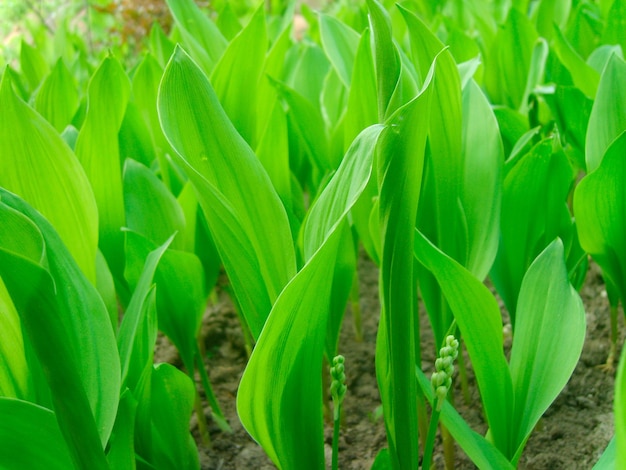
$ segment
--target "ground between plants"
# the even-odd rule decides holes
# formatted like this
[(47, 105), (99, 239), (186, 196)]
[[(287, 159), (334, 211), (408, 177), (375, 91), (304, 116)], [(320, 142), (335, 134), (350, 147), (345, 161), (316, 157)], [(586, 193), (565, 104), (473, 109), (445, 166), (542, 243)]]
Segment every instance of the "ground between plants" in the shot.
[[(518, 467), (527, 470), (591, 469), (613, 435), (613, 404), (614, 374), (603, 371), (600, 367), (606, 360), (609, 343), (609, 307), (599, 269), (593, 262), (580, 295), (585, 305), (587, 322), (586, 339), (580, 360), (570, 381), (546, 413), (531, 436)], [(382, 417), (376, 417), (376, 409), (381, 404), (375, 377), (374, 357), (376, 333), (380, 306), (378, 298), (378, 268), (362, 255), (359, 261), (360, 299), (363, 321), (364, 341), (355, 342), (350, 309), (346, 313), (339, 352), (345, 356), (348, 393), (344, 402), (345, 419), (340, 438), (339, 468), (347, 470), (369, 469), (378, 451), (387, 445)], [(214, 389), (223, 411), (234, 431), (232, 435), (221, 432), (214, 423), (208, 423), (213, 446), (206, 448), (200, 443), (195, 416), (191, 422), (192, 433), (198, 442), (202, 470), (255, 469), (266, 470), (275, 468), (259, 446), (245, 432), (237, 416), (235, 402), (237, 388), (247, 360), (243, 337), (236, 313), (226, 293), (218, 289), (218, 300), (207, 308), (202, 327), (202, 337), (207, 349), (207, 366)], [(463, 403), (458, 380), (455, 380), (456, 407), (472, 427), (482, 433), (487, 431), (474, 378), (470, 367), (468, 371), (471, 399), (469, 406)], [(429, 376), (433, 366), (435, 349), (425, 313), (421, 311), (423, 362), (425, 371)], [(173, 346), (164, 338), (159, 338), (155, 359), (160, 362), (181, 363)], [(456, 460), (458, 469), (476, 468), (457, 446)], [(326, 424), (326, 462), (330, 462), (332, 424)], [(432, 468), (443, 468), (441, 449), (438, 441)], [(620, 307), (620, 345), (624, 336), (624, 322)], [(510, 341), (505, 341), (505, 347), (510, 348)], [(198, 390), (203, 389), (197, 379)], [(204, 412), (210, 413), (207, 404)]]

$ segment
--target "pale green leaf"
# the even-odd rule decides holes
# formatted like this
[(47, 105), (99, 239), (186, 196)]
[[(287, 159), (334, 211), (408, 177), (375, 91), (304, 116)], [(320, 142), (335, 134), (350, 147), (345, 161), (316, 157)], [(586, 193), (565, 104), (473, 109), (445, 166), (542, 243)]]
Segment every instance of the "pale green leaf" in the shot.
[(123, 235), (119, 229), (125, 225), (121, 168), (118, 135), (124, 116), (130, 90), (130, 82), (119, 62), (109, 55), (101, 63), (89, 83), (87, 112), (76, 143), (75, 152), (83, 167), (91, 184), (98, 207), (97, 212), (99, 216), (99, 246), (106, 258), (115, 277), (119, 277), (123, 269)]
[(159, 99), (159, 114), (162, 126), (168, 139), (177, 152), (177, 160), (186, 170), (196, 189), (199, 201), (205, 213), (209, 227), (246, 319), (254, 337), (258, 336), (275, 299), (295, 272), (295, 257), (288, 220), (283, 206), (262, 165), (227, 117), (206, 77), (179, 47), (167, 66), (161, 85)]
[(0, 185), (17, 194), (45, 216), (54, 226), (83, 272), (91, 282), (95, 283), (95, 262), (98, 233), (97, 208), (89, 182), (79, 162), (69, 148), (49, 123), (13, 93), (9, 74), (5, 73), (0, 86)]
[(515, 334), (510, 359), (510, 368), (515, 398), (512, 419), (515, 431), (512, 435), (514, 445), (518, 446), (515, 452), (516, 460), (520, 456), (528, 437), (543, 414), (565, 386), (574, 370), (582, 351), (586, 328), (585, 313), (581, 298), (569, 282), (565, 263), (563, 243), (557, 238), (542, 252), (528, 268), (521, 286), (516, 313)]
[(626, 88), (624, 84), (626, 80), (626, 63), (614, 53), (610, 58), (602, 74), (598, 88), (597, 95), (591, 113), (587, 130), (586, 147), (586, 155), (587, 169), (590, 173), (599, 166), (602, 158), (611, 143), (622, 131), (626, 130)]
[(0, 414), (2, 418), (0, 422), (0, 439), (3, 444), (0, 448), (0, 467), (8, 469), (55, 470), (66, 470), (70, 468), (74, 468), (68, 448), (59, 429), (54, 413), (50, 410), (28, 402), (0, 396)]

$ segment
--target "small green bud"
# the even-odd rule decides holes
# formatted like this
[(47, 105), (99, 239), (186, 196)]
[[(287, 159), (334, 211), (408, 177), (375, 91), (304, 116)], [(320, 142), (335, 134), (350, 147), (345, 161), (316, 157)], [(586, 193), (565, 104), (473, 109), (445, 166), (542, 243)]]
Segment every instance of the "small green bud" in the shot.
[(459, 342), (451, 334), (446, 338), (445, 345), (440, 349), (439, 356), (435, 362), (435, 367), (436, 371), (431, 375), (431, 383), (435, 392), (437, 400), (437, 410), (439, 411), (443, 403), (452, 384), (452, 376), (454, 373), (454, 361), (458, 355), (458, 350)]

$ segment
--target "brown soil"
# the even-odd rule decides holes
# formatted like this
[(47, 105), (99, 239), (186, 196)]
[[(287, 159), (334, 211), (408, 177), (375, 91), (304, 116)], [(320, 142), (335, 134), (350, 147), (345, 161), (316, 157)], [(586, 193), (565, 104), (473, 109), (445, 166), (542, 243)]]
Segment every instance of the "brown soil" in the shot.
[[(599, 270), (593, 263), (581, 293), (587, 311), (587, 335), (581, 358), (569, 383), (545, 414), (530, 439), (520, 461), (519, 469), (590, 469), (600, 456), (613, 434), (613, 416), (612, 411), (614, 375), (598, 368), (606, 361), (608, 352), (609, 320), (608, 302)], [(387, 445), (382, 417), (376, 417), (380, 399), (375, 377), (374, 356), (376, 332), (380, 307), (378, 297), (378, 270), (374, 264), (362, 257), (359, 263), (360, 288), (364, 338), (363, 342), (355, 342), (350, 308), (346, 313), (339, 350), (346, 358), (348, 394), (344, 403), (345, 423), (341, 431), (339, 468), (347, 470), (370, 468), (379, 450)], [(243, 337), (236, 312), (226, 294), (220, 291), (217, 302), (208, 307), (204, 320), (202, 334), (207, 350), (207, 366), (214, 389), (223, 411), (233, 429), (233, 434), (225, 434), (213, 423), (209, 423), (212, 445), (209, 449), (199, 444), (202, 469), (271, 469), (275, 468), (258, 445), (247, 435), (237, 416), (235, 405), (236, 392), (247, 358)], [(470, 405), (457, 404), (457, 408), (475, 431), (485, 433), (486, 428), (472, 371), (468, 366), (468, 377), (472, 395)], [(428, 374), (434, 360), (435, 348), (426, 317), (422, 314), (422, 343), (424, 370)], [(166, 340), (161, 337), (157, 350), (157, 359), (180, 365), (176, 352)], [(456, 468), (465, 469), (476, 468), (457, 445)], [(443, 468), (443, 458), (439, 442), (434, 457), (434, 468)], [(329, 458), (332, 429), (326, 426), (326, 450)], [(198, 442), (197, 421), (192, 417), (192, 431)], [(620, 312), (620, 345), (623, 341), (623, 316)], [(457, 402), (462, 402), (460, 390), (456, 390)]]

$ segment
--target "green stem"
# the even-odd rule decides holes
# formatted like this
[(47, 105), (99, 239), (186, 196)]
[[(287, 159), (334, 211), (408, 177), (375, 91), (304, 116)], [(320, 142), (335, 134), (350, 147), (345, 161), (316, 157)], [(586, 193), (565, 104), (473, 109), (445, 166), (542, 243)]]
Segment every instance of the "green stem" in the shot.
[(470, 395), (468, 383), (467, 371), (462, 349), (463, 341), (462, 343), (461, 338), (459, 335), (459, 355), (458, 359), (459, 375), (460, 382), (463, 399), (466, 405), (470, 405), (471, 400)]
[[(203, 444), (206, 448), (211, 448), (211, 440), (206, 419), (202, 405), (200, 396), (196, 388), (195, 395), (195, 400), (194, 404), (196, 415), (197, 416), (199, 433)], [(193, 371), (192, 371), (190, 375), (193, 375)]]
[(355, 271), (353, 282), (350, 295), (351, 301), (351, 305), (355, 334), (355, 338), (357, 342), (362, 342), (363, 340), (362, 321), (360, 305), (359, 279), (358, 272), (358, 267)]
[(444, 453), (444, 458), (445, 466), (446, 470), (450, 470), (454, 469), (455, 465), (455, 442), (447, 428), (441, 423), (441, 431), (442, 441)]
[(434, 443), (436, 435), (438, 423), (439, 421), (440, 411), (437, 411), (438, 401), (436, 397), (433, 402), (433, 411), (431, 417), (423, 458), (422, 463), (422, 470), (429, 470), (431, 465), (434, 447)]
[(212, 416), (213, 418), (221, 429), (226, 432), (232, 433), (232, 430), (222, 413), (212, 388), (198, 348), (196, 350), (197, 365), (198, 369), (206, 396), (212, 410)]
[(339, 439), (340, 427), (341, 405), (337, 404), (334, 408), (334, 414), (333, 419), (334, 423), (333, 432), (332, 457), (332, 470), (338, 470), (338, 451)]

